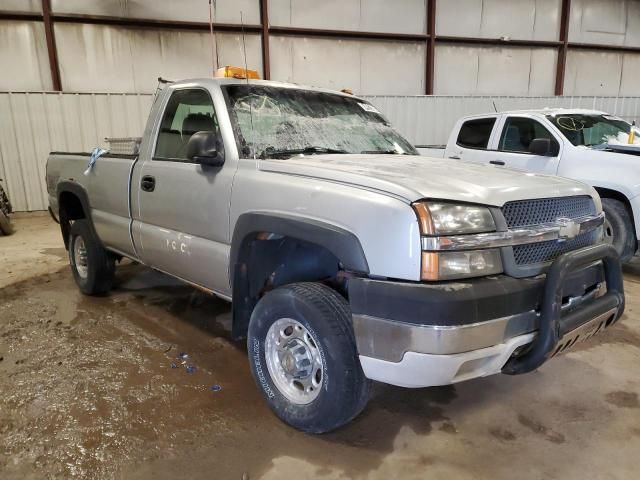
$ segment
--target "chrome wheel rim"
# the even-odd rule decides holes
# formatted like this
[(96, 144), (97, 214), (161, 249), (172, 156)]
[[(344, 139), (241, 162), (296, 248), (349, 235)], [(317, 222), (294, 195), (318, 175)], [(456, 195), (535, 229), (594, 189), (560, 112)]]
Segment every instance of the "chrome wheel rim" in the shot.
[(613, 244), (614, 237), (613, 234), (613, 229), (612, 225), (609, 220), (605, 217), (604, 228), (604, 239), (605, 243), (609, 244)]
[(319, 395), (324, 377), (324, 363), (317, 341), (307, 328), (297, 321), (289, 318), (282, 318), (272, 324), (267, 333), (265, 344), (265, 358), (270, 376), (280, 393), (293, 403), (300, 405), (309, 404)]
[(73, 251), (73, 258), (75, 267), (78, 274), (82, 279), (86, 279), (88, 275), (88, 264), (87, 253), (84, 240), (81, 236), (76, 236), (74, 240)]

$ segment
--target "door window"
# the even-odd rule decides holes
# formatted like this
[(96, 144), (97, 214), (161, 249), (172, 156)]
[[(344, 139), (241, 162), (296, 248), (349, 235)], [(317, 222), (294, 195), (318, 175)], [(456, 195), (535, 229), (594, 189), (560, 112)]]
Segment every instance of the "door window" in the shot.
[(509, 117), (506, 121), (502, 132), (499, 144), (499, 150), (508, 152), (525, 153), (529, 153), (529, 147), (532, 141), (537, 138), (549, 139), (551, 142), (551, 146), (550, 150), (553, 156), (557, 155), (559, 151), (559, 144), (555, 138), (544, 126), (534, 119), (522, 117)]
[(170, 98), (163, 115), (158, 136), (154, 158), (155, 160), (189, 161), (186, 157), (186, 147), (191, 136), (197, 132), (204, 131), (217, 132), (218, 124), (212, 100), (208, 92), (201, 89), (182, 89), (174, 92)]
[(488, 118), (476, 119), (467, 121), (462, 124), (456, 143), (460, 146), (467, 148), (478, 149), (486, 149), (488, 145), (493, 128), (496, 121), (495, 117)]

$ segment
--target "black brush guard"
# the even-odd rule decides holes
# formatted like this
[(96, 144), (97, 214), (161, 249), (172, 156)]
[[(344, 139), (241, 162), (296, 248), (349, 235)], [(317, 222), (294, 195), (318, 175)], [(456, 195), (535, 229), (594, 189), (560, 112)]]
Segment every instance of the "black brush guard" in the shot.
[[(528, 352), (521, 356), (513, 357), (503, 367), (502, 372), (511, 375), (527, 373), (536, 369), (556, 354), (570, 347), (578, 341), (578, 336), (571, 334), (582, 327), (593, 322), (595, 331), (591, 329), (590, 334), (594, 334), (602, 328), (606, 328), (617, 321), (623, 313), (625, 304), (624, 291), (621, 264), (617, 253), (612, 245), (600, 244), (563, 254), (553, 262), (547, 274), (538, 332)], [(561, 315), (563, 292), (563, 285), (568, 274), (574, 270), (602, 260), (607, 291), (604, 295), (565, 315)]]

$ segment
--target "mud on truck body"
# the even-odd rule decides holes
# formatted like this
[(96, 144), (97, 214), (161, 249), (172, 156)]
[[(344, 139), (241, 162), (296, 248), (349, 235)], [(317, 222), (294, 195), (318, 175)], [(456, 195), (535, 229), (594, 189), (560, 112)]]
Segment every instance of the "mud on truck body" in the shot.
[(258, 387), (277, 417), (299, 429), (320, 434), (351, 421), (367, 404), (370, 379), (410, 388), (442, 385), (498, 373), (527, 373), (578, 342), (614, 324), (625, 308), (620, 263), (613, 247), (602, 243), (603, 211), (595, 189), (572, 180), (467, 163), (421, 157), (370, 103), (350, 95), (277, 82), (227, 79), (203, 79), (171, 83), (155, 98), (138, 155), (105, 154), (88, 169), (89, 154), (51, 153), (47, 163), (47, 177), (51, 208), (59, 219), (75, 280), (84, 294), (105, 294), (112, 286), (116, 261), (124, 256), (178, 278), (232, 302), (234, 337), (246, 337), (250, 366)]

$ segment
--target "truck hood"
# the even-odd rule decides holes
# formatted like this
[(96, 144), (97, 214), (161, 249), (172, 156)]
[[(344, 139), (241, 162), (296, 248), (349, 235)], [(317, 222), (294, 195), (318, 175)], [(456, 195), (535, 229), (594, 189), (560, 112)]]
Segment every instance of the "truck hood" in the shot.
[(298, 156), (282, 160), (266, 159), (259, 162), (260, 170), (283, 174), (324, 180), (376, 191), (399, 198), (409, 203), (425, 198), (443, 199), (483, 204), (499, 207), (508, 201), (537, 198), (592, 194), (591, 187), (576, 181), (559, 177), (529, 173), (488, 165), (419, 156), (393, 155), (352, 155), (320, 155)]

